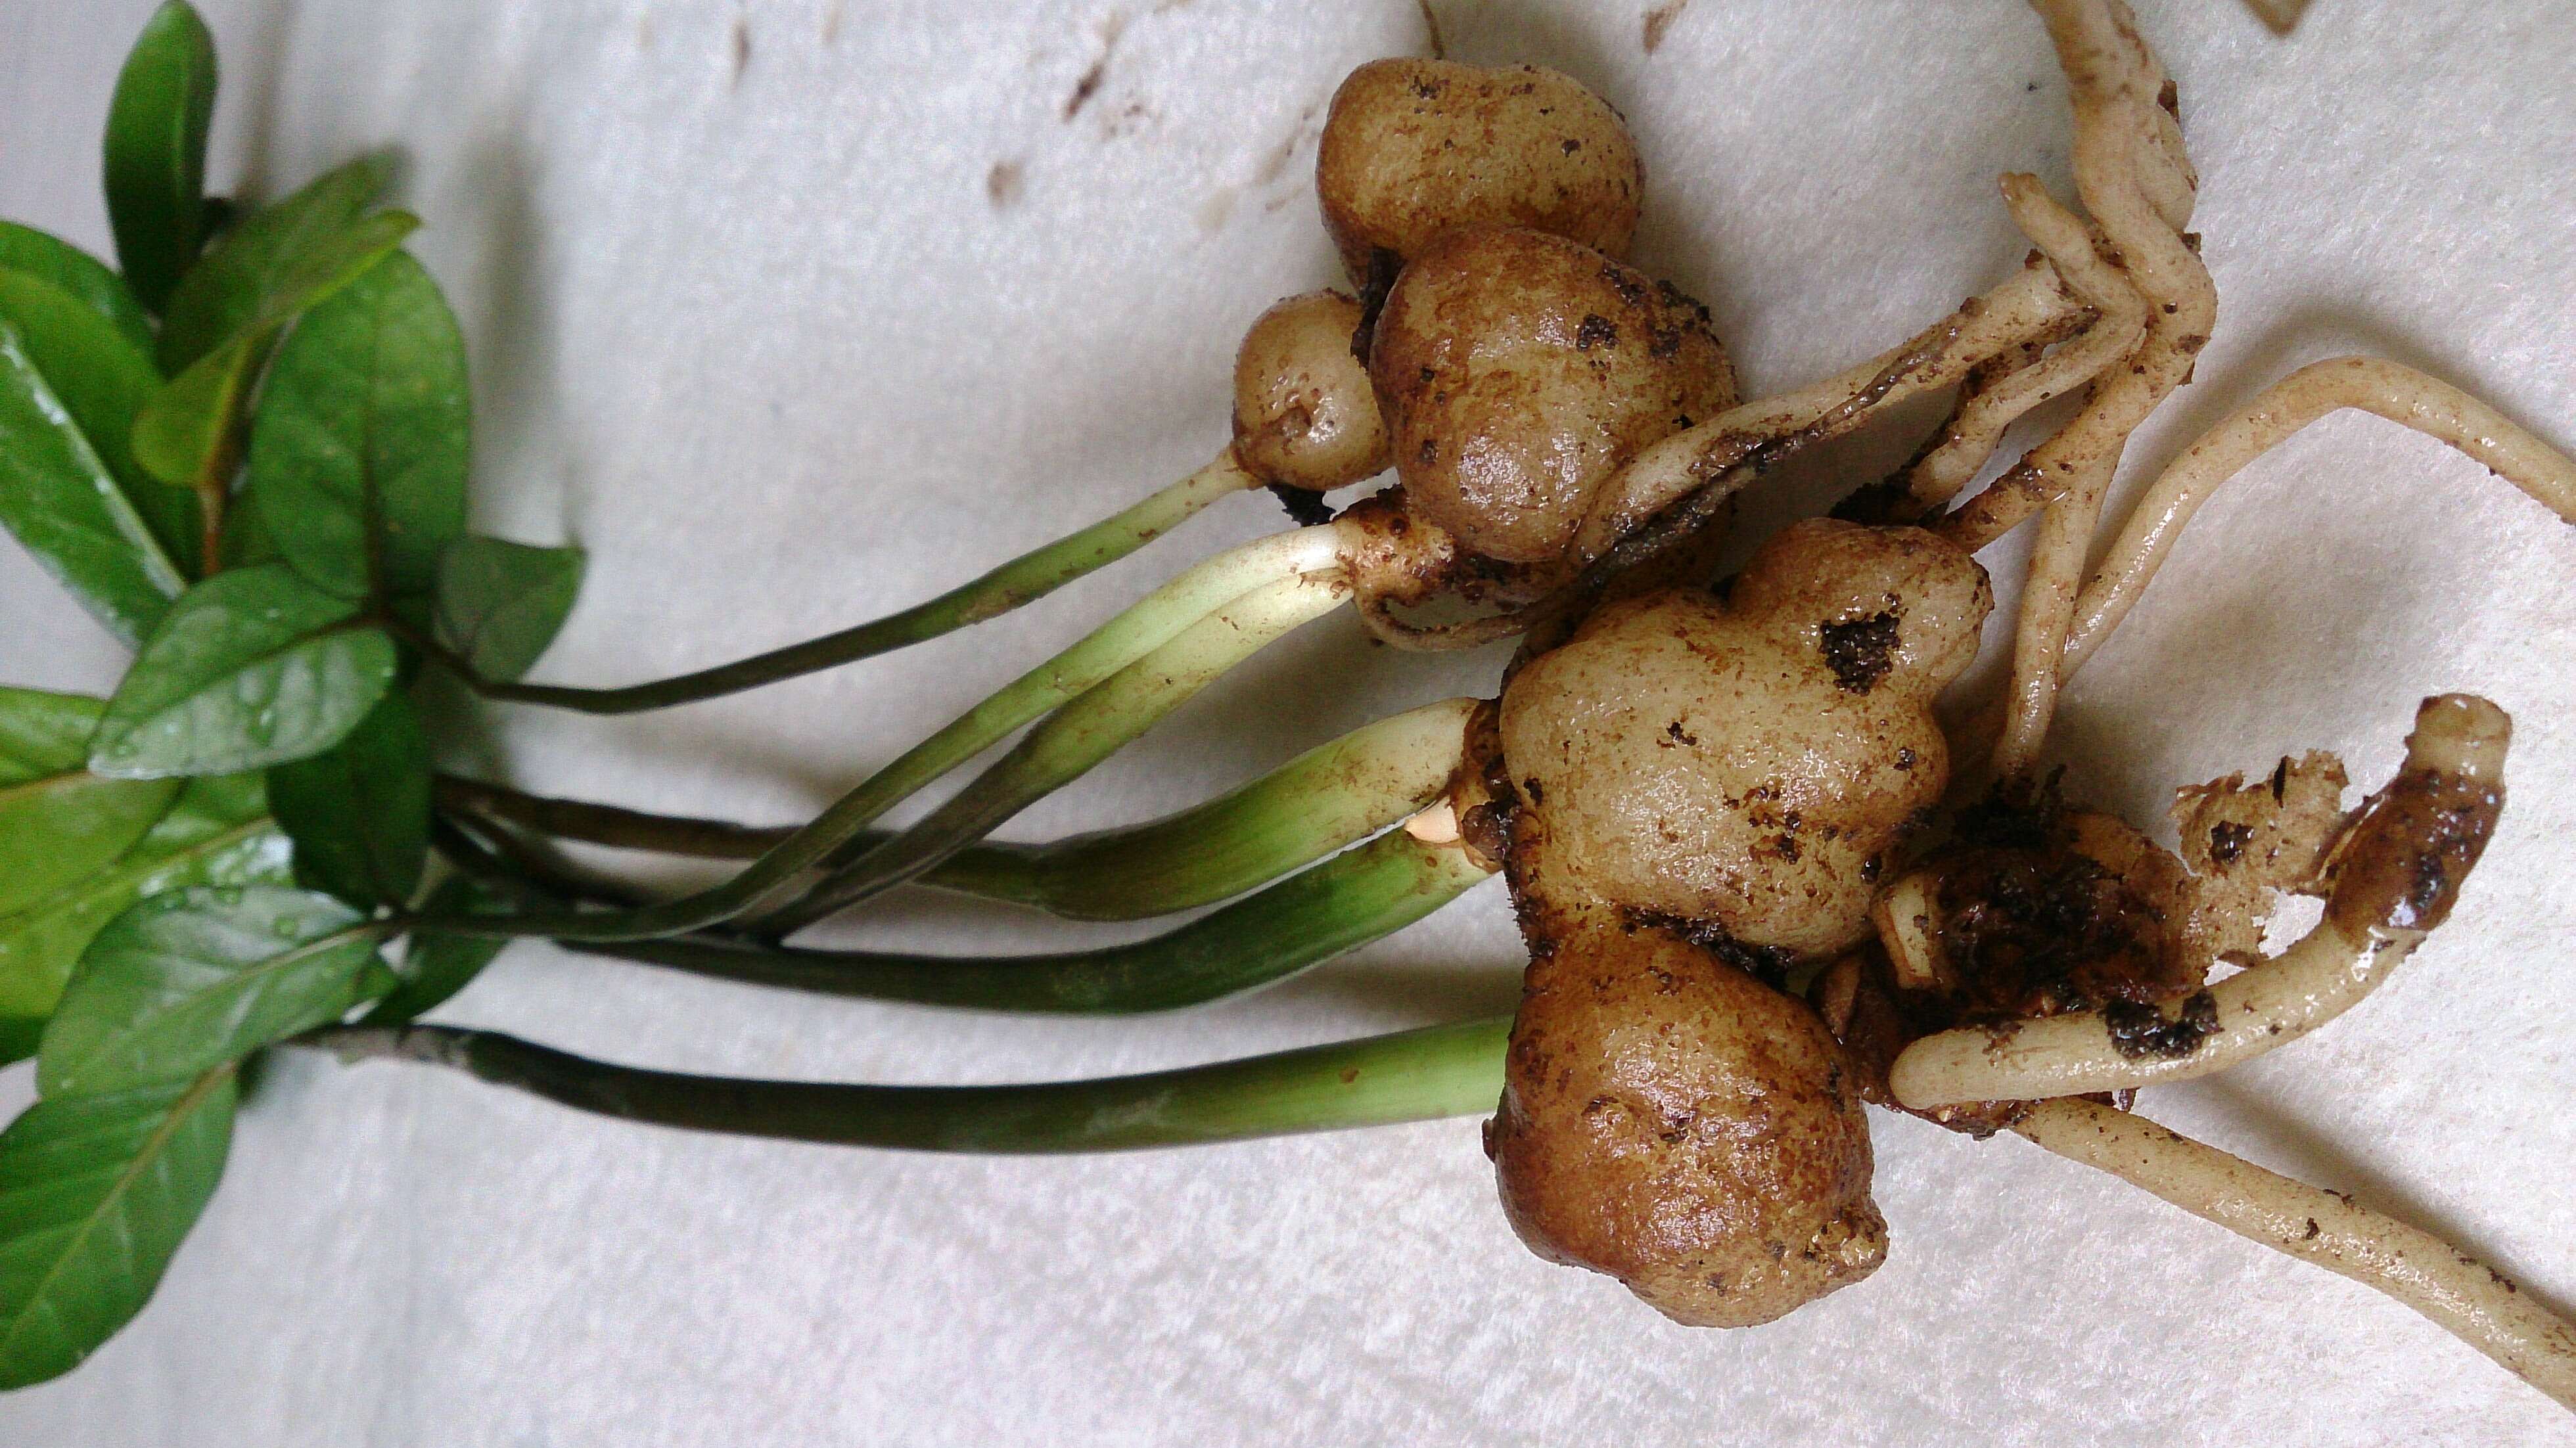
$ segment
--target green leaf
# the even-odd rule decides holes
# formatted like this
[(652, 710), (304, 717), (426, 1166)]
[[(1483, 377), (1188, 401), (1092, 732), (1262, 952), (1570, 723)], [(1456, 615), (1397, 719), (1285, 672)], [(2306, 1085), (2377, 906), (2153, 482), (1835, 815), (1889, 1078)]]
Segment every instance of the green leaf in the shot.
[(196, 12), (181, 0), (167, 0), (146, 23), (121, 72), (110, 107), (104, 146), (105, 194), (120, 261), (138, 296), (158, 311), (197, 256), (204, 239), (205, 210), (202, 186), (209, 128), (217, 86), (217, 61), (213, 38)]
[(38, 1035), (88, 943), (110, 921), (142, 897), (187, 887), (291, 883), (290, 848), (285, 836), (266, 818), (258, 774), (188, 780), (171, 809), (123, 859), (13, 914), (0, 915), (0, 1065), (33, 1055)]
[(0, 317), (0, 520), (28, 551), (110, 631), (131, 644), (149, 632), (186, 584), (65, 404), (52, 389), (15, 325)]
[(0, 786), (20, 784), (84, 766), (87, 742), (103, 707), (103, 701), (82, 696), (0, 687)]
[(320, 298), (313, 291), (343, 282), (391, 249), (418, 222), (404, 213), (364, 214), (391, 178), (391, 159), (380, 155), (360, 158), (324, 174), (295, 193), (244, 218), (207, 253), (172, 294), (160, 340), (160, 362), (165, 373), (177, 375), (236, 335), (279, 325)]
[[(446, 1002), (472, 981), (508, 945), (508, 940), (448, 934), (415, 933), (406, 948), (400, 983), (360, 1020), (362, 1025), (378, 1026), (406, 1023)], [(512, 913), (518, 902), (489, 883), (467, 877), (451, 879), (434, 891), (425, 909), (432, 916)]]
[(416, 893), (426, 861), (431, 807), (431, 762), (428, 744), (409, 699), (399, 692), (389, 693), (345, 740), (324, 753), (268, 771), (268, 795), (274, 816), (293, 842), (299, 878), (361, 907), (402, 906)]
[(130, 452), (145, 471), (169, 486), (192, 489), (203, 479), (228, 481), (243, 403), (270, 336), (249, 333), (215, 350), (157, 391), (140, 410), (129, 438)]
[(106, 321), (148, 358), (156, 345), (151, 321), (123, 279), (103, 263), (82, 250), (44, 232), (0, 220), (0, 268), (28, 274), (62, 289)]
[(96, 700), (0, 688), (0, 920), (12, 915), (97, 872), (124, 855), (165, 815), (178, 791), (174, 781), (107, 781), (85, 771), (86, 740), (103, 707)]
[(149, 529), (163, 556), (147, 562), (193, 576), (200, 546), (198, 505), (194, 495), (167, 486), (142, 469), (131, 454), (130, 439), (138, 413), (162, 385), (147, 354), (71, 294), (49, 282), (24, 273), (0, 270), (0, 316), (15, 328), (31, 362)]
[(109, 704), (92, 744), (91, 770), (117, 779), (221, 773), (291, 762), (327, 750), (354, 729), (391, 687), (397, 660), (392, 642), (379, 628), (357, 622), (354, 605), (312, 589), (280, 564), (226, 571), (188, 591), (150, 637)]
[[(148, 471), (167, 482), (184, 485), (225, 472), (250, 382), (278, 329), (304, 309), (317, 304), (383, 260), (419, 222), (406, 213), (385, 212), (356, 223), (283, 280), (288, 289), (268, 297), (246, 326), (189, 364), (143, 408), (131, 440), (135, 458)], [(165, 330), (162, 350), (166, 365), (171, 352)]]
[[(161, 335), (161, 365), (178, 375), (142, 409), (132, 436), (132, 452), (145, 470), (169, 483), (185, 485), (228, 473), (244, 399), (278, 329), (375, 266), (420, 224), (404, 212), (381, 212), (317, 234), (298, 226), (282, 239), (305, 249), (262, 259), (262, 265), (221, 268), (216, 275), (228, 286), (207, 288), (221, 294), (201, 303), (192, 301), (199, 278), (218, 268), (237, 245), (280, 242), (276, 229), (256, 230), (272, 212), (296, 207), (298, 197), (251, 218), (198, 266), (172, 301), (170, 321)], [(196, 326), (230, 328), (213, 334), (202, 349), (174, 344), (184, 316)], [(255, 286), (265, 289), (236, 298), (230, 286)]]
[(39, 1047), (46, 1016), (0, 1015), (0, 1066), (33, 1057)]
[(440, 552), (465, 529), (470, 422), (464, 339), (430, 274), (408, 255), (397, 251), (306, 315), (280, 349), (260, 394), (249, 467), (249, 497), (282, 557), (311, 583), (348, 597), (426, 594), (434, 583)]
[(442, 639), (484, 679), (517, 680), (537, 661), (566, 621), (578, 593), (587, 561), (581, 548), (547, 548), (470, 535), (450, 545), (441, 559), (437, 584), (438, 626)]
[(109, 780), (80, 771), (0, 790), (0, 914), (22, 909), (120, 858), (159, 818), (178, 789), (178, 780)]
[(259, 520), (256, 509), (245, 504), (234, 507), (226, 514), (222, 539), (219, 546), (219, 556), (225, 569), (257, 566), (279, 561), (278, 551)]
[(238, 1094), (234, 1072), (224, 1067), (190, 1082), (39, 1102), (0, 1133), (0, 1389), (15, 1389), (67, 1373), (141, 1310), (216, 1186), (225, 1164)]
[(47, 1028), (38, 1059), (38, 1087), (46, 1097), (113, 1090), (188, 1077), (241, 1058), (264, 1045), (332, 1020), (396, 983), (375, 949), (384, 928), (323, 894), (273, 887), (200, 887), (151, 896), (116, 918), (91, 941)]

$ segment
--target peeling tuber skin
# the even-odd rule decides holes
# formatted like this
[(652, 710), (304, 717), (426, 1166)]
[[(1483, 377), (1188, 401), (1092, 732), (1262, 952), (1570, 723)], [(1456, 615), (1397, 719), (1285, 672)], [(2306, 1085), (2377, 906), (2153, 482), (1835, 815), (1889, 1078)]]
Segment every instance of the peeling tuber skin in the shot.
[(1366, 286), (1375, 272), (1416, 259), (1443, 231), (1466, 225), (1529, 227), (1617, 256), (1623, 255), (1638, 223), (1645, 179), (1635, 146), (1616, 110), (1570, 77), (1535, 65), (1488, 69), (1443, 60), (1390, 58), (1364, 64), (1347, 77), (1333, 98), (1319, 145), (1317, 183), (1323, 217), (1353, 284)]
[(2028, 1099), (2118, 1090), (2209, 1074), (2297, 1040), (2359, 1002), (2443, 921), (2490, 837), (2504, 800), (2502, 774), (2511, 725), (2501, 708), (2473, 695), (2428, 698), (2419, 709), (2404, 768), (2355, 813), (2326, 858), (2324, 920), (2291, 948), (2184, 1000), (2158, 1002), (2149, 1019), (2109, 1010), (2012, 1021), (1997, 1029), (1940, 1030), (1909, 1043), (1888, 1070), (1888, 1088), (1901, 1104), (1916, 1109), (1967, 1100)]

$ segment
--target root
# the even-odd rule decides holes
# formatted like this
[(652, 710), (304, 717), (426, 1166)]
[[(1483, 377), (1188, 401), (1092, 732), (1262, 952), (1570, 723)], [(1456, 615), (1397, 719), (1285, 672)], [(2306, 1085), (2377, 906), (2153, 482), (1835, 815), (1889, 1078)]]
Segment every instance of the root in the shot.
[[(2147, 175), (2173, 180), (2173, 163), (2153, 118), (2166, 115), (2156, 103), (2165, 83), (2123, 8), (2062, 0), (2035, 0), (2069, 80), (2075, 116), (2075, 169), (2079, 193), (2113, 255), (2145, 306), (2145, 336), (2122, 368), (2107, 370), (2078, 418), (2026, 457), (2022, 469), (2055, 485), (2046, 526), (2033, 552), (2016, 632), (2010, 717), (1997, 752), (1995, 771), (2010, 778), (2031, 768), (2053, 718), (2062, 652), (2098, 517), (2128, 436), (2190, 375), (2193, 358), (2212, 332), (2218, 299), (2206, 271), (2167, 211), (2188, 213), (2189, 187), (2164, 183), (2151, 198)], [(2003, 496), (2030, 498), (2026, 488)]]
[(2488, 840), (2503, 802), (2502, 770), (2511, 725), (2501, 709), (2474, 696), (2446, 694), (2423, 703), (2401, 772), (2362, 810), (2333, 848), (2326, 867), (2331, 883), (2324, 920), (2290, 950), (2188, 997), (2151, 1008), (2065, 1014), (1936, 1032), (1907, 1045), (1888, 1072), (1891, 1093), (1914, 1110), (1963, 1102), (2044, 1099), (2126, 1089), (2211, 1074), (2293, 1042), (2358, 1004), (2443, 920)]
[(2499, 1272), (2430, 1234), (2359, 1206), (2346, 1196), (2298, 1182), (2124, 1112), (2091, 1101), (2068, 1099), (2040, 1103), (2009, 1129), (2051, 1152), (2117, 1176), (2192, 1214), (2246, 1238), (2363, 1284), (2420, 1313), (2561, 1404), (2576, 1409), (2576, 1331)]
[(2395, 363), (2367, 357), (2341, 357), (2304, 366), (2239, 409), (2189, 447), (2141, 496), (2078, 602), (2060, 668), (2069, 677), (2124, 619), (2164, 561), (2185, 525), (2213, 491), (2258, 457), (2325, 415), (2347, 408), (2371, 413), (2434, 438), (2466, 454), (2570, 523), (2576, 525), (2576, 462), (2461, 389)]
[(1974, 378), (1940, 444), (1911, 466), (1903, 482), (1904, 508), (1908, 517), (1923, 517), (1944, 508), (1991, 457), (2005, 430), (2033, 407), (2088, 382), (2136, 347), (2145, 333), (2145, 306), (2133, 288), (2097, 254), (2082, 222), (2051, 198), (2036, 177), (2016, 172), (2002, 178), (2002, 187), (2015, 222), (2075, 293), (2094, 309), (2098, 319), (2046, 360), (2005, 375), (1980, 388)]
[(1896, 348), (1799, 391), (1746, 403), (1647, 447), (1600, 487), (1576, 536), (1573, 555), (1587, 564), (1606, 558), (1620, 542), (1684, 500), (1715, 491), (1721, 498), (1753, 480), (1773, 452), (1795, 437), (1801, 444), (1840, 435), (1896, 401), (1962, 382), (1972, 369), (2086, 315), (2085, 304), (2046, 261), (2035, 261), (2015, 276)]

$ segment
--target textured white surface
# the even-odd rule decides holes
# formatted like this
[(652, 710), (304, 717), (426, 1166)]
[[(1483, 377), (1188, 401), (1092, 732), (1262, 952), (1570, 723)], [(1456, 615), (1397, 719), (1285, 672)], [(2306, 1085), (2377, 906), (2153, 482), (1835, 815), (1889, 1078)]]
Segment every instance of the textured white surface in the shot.
[[(1472, 1122), (1087, 1161), (942, 1160), (705, 1139), (606, 1124), (432, 1071), (280, 1060), (242, 1120), (225, 1186), (142, 1319), (69, 1380), (0, 1400), (6, 1444), (1635, 1443), (2576, 1443), (2568, 1416), (2417, 1317), (2030, 1148), (1880, 1117), (1878, 1190), (1896, 1250), (1877, 1277), (1765, 1330), (1721, 1335), (1671, 1328), (1605, 1280), (1539, 1264), (1501, 1223)], [(644, 678), (800, 637), (906, 602), (1177, 477), (1222, 441), (1227, 362), (1242, 324), (1271, 299), (1330, 278), (1308, 187), (1319, 108), (1348, 66), (1422, 43), (1412, 0), (1284, 6), (1053, 0), (968, 14), (919, 0), (216, 0), (226, 66), (217, 177), (283, 187), (366, 145), (405, 146), (423, 257), (452, 292), (476, 348), (481, 524), (592, 549), (591, 587), (545, 678)], [(2455, 1236), (2561, 1304), (2575, 1302), (2576, 889), (2576, 534), (2435, 445), (2347, 416), (2267, 459), (2209, 507), (2146, 603), (2075, 689), (2059, 742), (2083, 794), (2155, 820), (2168, 787), (2326, 745), (2376, 781), (2423, 692), (2477, 688), (2516, 714), (2513, 805), (2455, 920), (2366, 1008), (2251, 1070), (2148, 1096), (2157, 1118)], [(2323, 0), (2285, 43), (2228, 0), (2139, 5), (2182, 91), (2223, 317), (2198, 379), (2132, 452), (2153, 459), (2299, 361), (2366, 347), (2450, 376), (2562, 443), (2576, 442), (2576, 32), (2555, 0), (2432, 8)], [(2020, 253), (1991, 184), (2008, 167), (2066, 182), (2064, 93), (2035, 19), (2006, 0), (1697, 0), (1646, 54), (1640, 5), (1438, 0), (1453, 55), (1568, 68), (1632, 118), (1653, 176), (1642, 260), (1708, 299), (1751, 388), (1791, 386), (1881, 348), (1999, 275)], [(1152, 1068), (1510, 1008), (1518, 972), (1503, 900), (1491, 886), (1398, 939), (1252, 1000), (1141, 1023), (1040, 1022), (805, 1000), (520, 947), (447, 1013), (639, 1063), (827, 1078), (988, 1081)], [(673, 714), (614, 722), (509, 712), (468, 765), (557, 792), (774, 821), (802, 812), (1187, 558), (1280, 524), (1254, 497), (1040, 608), (915, 654)], [(1496, 656), (1431, 661), (1370, 650), (1344, 617), (1309, 628), (1013, 830), (1032, 835), (1160, 812), (1392, 708), (1490, 684)], [(104, 246), (93, 145), (115, 64), (147, 0), (11, 0), (0, 18), (0, 213)], [(11, 546), (0, 543), (0, 680), (103, 689), (117, 653)], [(960, 947), (1069, 938), (1063, 928), (905, 901), (872, 935)], [(1815, 489), (1751, 509), (1751, 528), (1815, 505)], [(27, 1099), (24, 1070), (0, 1075), (0, 1110)]]

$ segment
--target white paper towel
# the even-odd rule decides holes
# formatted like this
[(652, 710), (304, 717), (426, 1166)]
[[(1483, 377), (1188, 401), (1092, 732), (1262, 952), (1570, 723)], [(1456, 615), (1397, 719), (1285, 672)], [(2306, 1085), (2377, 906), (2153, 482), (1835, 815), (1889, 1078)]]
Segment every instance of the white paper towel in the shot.
[[(1750, 1333), (1672, 1328), (1604, 1279), (1539, 1264), (1502, 1224), (1473, 1122), (1080, 1161), (938, 1159), (709, 1139), (610, 1124), (436, 1072), (279, 1059), (241, 1120), (225, 1185), (144, 1316), (70, 1379), (0, 1400), (0, 1442), (15, 1444), (1622, 1443), (2576, 1443), (2567, 1415), (2408, 1311), (2030, 1148), (1878, 1117), (1878, 1187), (1894, 1254), (1871, 1281)], [(592, 683), (651, 677), (816, 633), (916, 599), (1176, 478), (1221, 444), (1232, 346), (1267, 301), (1332, 279), (1309, 180), (1320, 108), (1350, 65), (1423, 45), (1413, 0), (1284, 5), (1090, 0), (962, 7), (913, 0), (218, 0), (226, 72), (216, 179), (281, 189), (366, 146), (404, 146), (420, 254), (451, 292), (475, 348), (481, 527), (592, 550), (589, 590), (543, 676)], [(2512, 806), (2455, 919), (2365, 1008), (2273, 1060), (2143, 1101), (2156, 1118), (2454, 1236), (2561, 1304), (2576, 1302), (2574, 953), (2576, 535), (2466, 461), (2380, 423), (2346, 416), (2302, 436), (2211, 503), (2139, 612), (2072, 691), (2059, 742), (2080, 793), (2153, 822), (2169, 789), (2317, 745), (2382, 778), (2422, 693), (2484, 690), (2517, 717)], [(2197, 378), (2131, 452), (2155, 460), (2298, 362), (2360, 348), (2430, 368), (2576, 444), (2576, 30), (2555, 0), (2440, 7), (2321, 0), (2287, 41), (2230, 0), (2139, 3), (2183, 95), (2222, 321)], [(2006, 0), (1695, 0), (1647, 51), (1643, 3), (1433, 0), (1453, 55), (1569, 69), (1629, 115), (1651, 169), (1642, 262), (1708, 299), (1751, 389), (1793, 386), (1877, 351), (2001, 276), (2019, 255), (1993, 176), (2032, 168), (2069, 196), (2064, 91), (2035, 19)], [(1031, 1021), (803, 999), (519, 947), (447, 1013), (630, 1062), (819, 1078), (963, 1082), (1140, 1070), (1509, 1009), (1518, 972), (1504, 901), (1490, 886), (1399, 938), (1256, 998), (1144, 1022)], [(1282, 523), (1254, 496), (1041, 606), (923, 650), (753, 695), (617, 722), (510, 710), (455, 761), (553, 792), (766, 821), (794, 818), (1186, 560)], [(1340, 617), (1287, 641), (1011, 831), (1029, 837), (1159, 813), (1395, 708), (1492, 684), (1497, 655), (1428, 659), (1374, 650)], [(117, 61), (149, 0), (12, 0), (0, 18), (0, 213), (104, 246), (94, 142)], [(0, 681), (104, 689), (119, 655), (11, 546), (0, 545)], [(1024, 917), (904, 900), (864, 935), (957, 949), (1097, 937)], [(1747, 509), (1755, 531), (1816, 502), (1815, 488)], [(27, 1099), (24, 1069), (0, 1077), (0, 1110)]]

